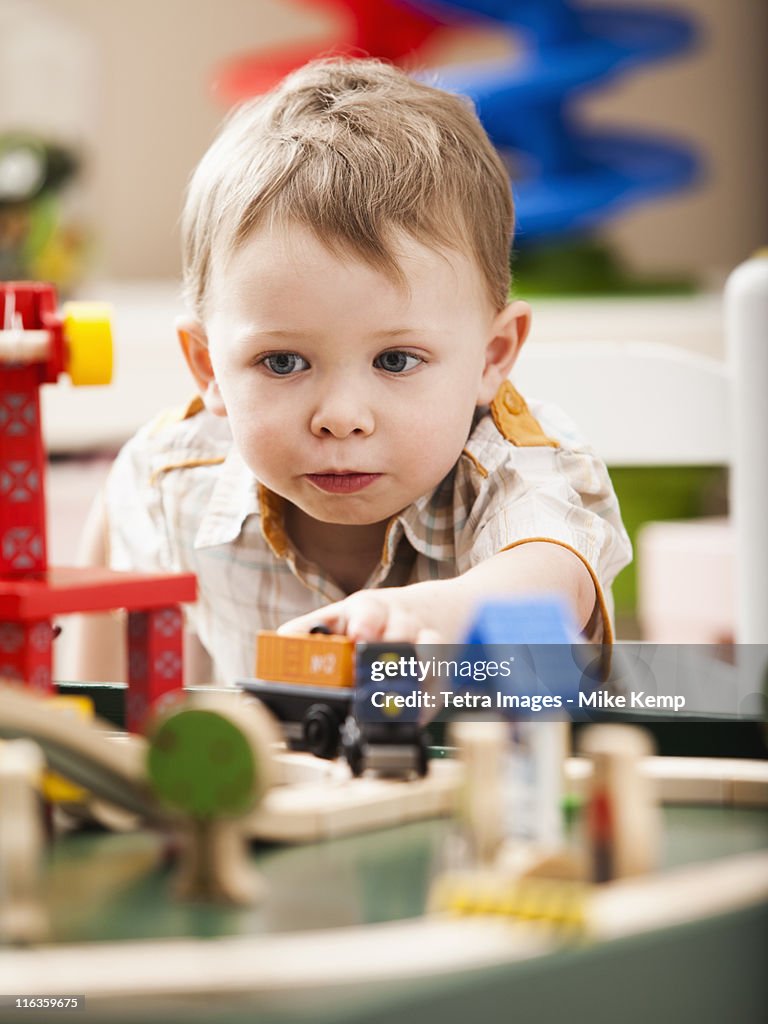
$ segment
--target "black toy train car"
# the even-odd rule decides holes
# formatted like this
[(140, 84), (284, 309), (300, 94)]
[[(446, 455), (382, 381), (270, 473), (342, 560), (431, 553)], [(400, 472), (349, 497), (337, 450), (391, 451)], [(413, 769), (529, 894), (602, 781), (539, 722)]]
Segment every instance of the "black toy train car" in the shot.
[[(392, 699), (411, 697), (414, 693), (414, 677), (406, 670), (417, 654), (413, 644), (369, 643), (357, 645), (356, 654), (356, 682), (351, 710), (342, 728), (342, 748), (354, 776), (360, 776), (368, 767), (381, 775), (402, 776), (414, 773), (422, 777), (428, 768), (427, 746), (420, 723), (418, 706), (405, 706), (405, 701)], [(385, 666), (391, 669), (385, 674), (381, 671)]]

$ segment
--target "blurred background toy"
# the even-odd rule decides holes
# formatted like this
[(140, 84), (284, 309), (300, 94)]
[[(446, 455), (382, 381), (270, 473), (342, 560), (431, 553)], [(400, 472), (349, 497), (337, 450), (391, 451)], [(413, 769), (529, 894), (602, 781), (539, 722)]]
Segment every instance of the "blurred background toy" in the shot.
[(65, 216), (60, 197), (73, 183), (79, 173), (79, 160), (72, 150), (30, 134), (7, 133), (0, 135), (0, 280), (48, 280), (67, 293), (80, 279), (84, 271), (88, 241), (84, 227)]
[(379, 0), (375, 3), (365, 0), (300, 0), (300, 6), (321, 8), (338, 16), (341, 23), (338, 30), (322, 34), (301, 46), (290, 46), (236, 56), (225, 61), (214, 74), (214, 88), (221, 99), (228, 104), (265, 92), (291, 71), (319, 55), (374, 56), (397, 63), (417, 59), (444, 22), (440, 11), (421, 10), (407, 0)]
[(19, 739), (9, 743), (0, 742), (0, 943), (26, 944), (44, 941), (48, 936), (49, 924), (42, 893), (42, 872), (44, 839), (38, 793), (41, 782), (44, 760), (40, 750), (29, 740)]
[(86, 200), (93, 131), (90, 118), (98, 105), (98, 56), (87, 30), (79, 29), (68, 16), (42, 0), (5, 0), (0, 11), (0, 280), (34, 280), (51, 282), (68, 298), (86, 274), (93, 251), (94, 234)]
[(406, 0), (375, 4), (359, 0), (315, 0), (313, 5), (345, 13), (344, 27), (338, 33), (299, 48), (263, 51), (233, 59), (216, 72), (216, 88), (226, 101), (235, 102), (268, 90), (290, 71), (316, 56), (338, 54), (371, 55), (413, 68), (429, 57), (429, 48), (441, 33), (479, 24), (492, 27), (515, 43), (508, 58), (420, 71), (426, 81), (471, 99), (488, 133), (508, 167), (516, 202), (515, 288), (524, 295), (678, 291), (692, 286), (686, 279), (644, 279), (628, 274), (617, 255), (594, 233), (603, 223), (635, 205), (691, 186), (702, 166), (691, 145), (675, 139), (617, 130), (594, 130), (579, 112), (582, 97), (645, 65), (682, 55), (696, 43), (694, 18), (677, 12), (638, 6), (588, 5), (575, 0)]
[(248, 818), (276, 780), (272, 761), (279, 735), (271, 717), (258, 702), (246, 702), (237, 693), (199, 693), (180, 699), (160, 710), (152, 723), (147, 753), (146, 769), (149, 781), (160, 802), (174, 813), (181, 838), (180, 857), (175, 889), (179, 898), (249, 905), (264, 894), (264, 883), (248, 863)]

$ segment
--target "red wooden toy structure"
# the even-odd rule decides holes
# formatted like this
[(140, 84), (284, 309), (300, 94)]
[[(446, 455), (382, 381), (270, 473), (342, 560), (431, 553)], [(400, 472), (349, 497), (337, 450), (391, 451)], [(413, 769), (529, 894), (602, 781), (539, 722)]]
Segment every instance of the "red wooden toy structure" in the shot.
[(402, 63), (419, 56), (424, 47), (436, 33), (444, 29), (446, 18), (445, 11), (432, 13), (413, 9), (403, 0), (300, 0), (304, 5), (325, 10), (339, 18), (343, 24), (339, 29), (296, 45), (244, 54), (227, 60), (215, 74), (214, 88), (224, 101), (232, 103), (267, 91), (291, 71), (318, 56), (373, 56), (396, 63)]
[(53, 617), (60, 614), (103, 611), (122, 608), (128, 610), (128, 698), (126, 704), (126, 724), (130, 731), (139, 731), (150, 705), (166, 693), (182, 688), (182, 618), (179, 603), (196, 599), (195, 576), (122, 573), (100, 568), (48, 569), (45, 521), (45, 454), (41, 430), (39, 388), (66, 372), (74, 384), (107, 384), (111, 376), (111, 335), (104, 307), (75, 303), (58, 312), (55, 288), (41, 283), (4, 283), (0, 285), (0, 676), (19, 680), (42, 692), (53, 690), (52, 661)]

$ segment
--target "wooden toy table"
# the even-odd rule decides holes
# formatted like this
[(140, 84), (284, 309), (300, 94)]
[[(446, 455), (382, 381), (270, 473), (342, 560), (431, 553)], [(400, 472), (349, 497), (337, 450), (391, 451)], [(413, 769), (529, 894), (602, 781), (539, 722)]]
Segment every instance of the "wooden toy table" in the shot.
[[(494, 1022), (498, 1020), (600, 1022), (758, 1022), (768, 1002), (768, 814), (764, 807), (735, 807), (727, 797), (719, 805), (666, 807), (665, 869), (686, 871), (648, 899), (637, 893), (633, 912), (608, 921), (602, 938), (567, 942), (547, 925), (486, 919), (422, 919), (429, 882), (439, 868), (450, 821), (429, 821), (298, 847), (256, 846), (252, 856), (271, 885), (266, 903), (247, 911), (182, 905), (169, 900), (167, 869), (162, 866), (162, 840), (148, 833), (69, 835), (51, 850), (48, 880), (55, 945), (0, 952), (0, 994), (55, 993), (86, 994), (86, 1011), (71, 1012), (70, 1020), (137, 1021), (297, 1022), (388, 1021)], [(0, 1020), (43, 1019), (30, 1011), (2, 1008)]]

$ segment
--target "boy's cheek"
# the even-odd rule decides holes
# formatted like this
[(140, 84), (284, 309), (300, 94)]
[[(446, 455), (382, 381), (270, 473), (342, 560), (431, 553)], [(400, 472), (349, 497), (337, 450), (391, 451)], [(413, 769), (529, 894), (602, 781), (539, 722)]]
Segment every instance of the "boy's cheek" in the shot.
[(230, 420), (236, 445), (241, 455), (253, 471), (259, 470), (270, 472), (282, 470), (283, 474), (296, 460), (296, 446), (291, 440), (290, 431), (285, 429), (287, 424), (278, 422), (271, 424), (241, 424), (240, 429)]

